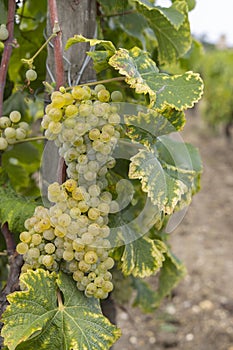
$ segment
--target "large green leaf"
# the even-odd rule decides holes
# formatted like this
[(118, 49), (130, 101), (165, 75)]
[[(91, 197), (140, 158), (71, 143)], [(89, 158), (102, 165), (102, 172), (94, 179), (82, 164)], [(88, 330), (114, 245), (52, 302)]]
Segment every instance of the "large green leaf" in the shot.
[(86, 298), (83, 293), (77, 290), (75, 283), (70, 276), (60, 273), (58, 276), (54, 273), (51, 274), (39, 268), (37, 271), (30, 271), (21, 276), (21, 283), (26, 284), (27, 290), (22, 292), (16, 292), (8, 296), (8, 300), (10, 304), (7, 308), (3, 316), (4, 326), (2, 332), (6, 344), (10, 350), (30, 350), (40, 349), (61, 350), (106, 350), (120, 337), (120, 330), (111, 324), (102, 314), (99, 301), (93, 298)]
[(129, 10), (131, 8), (128, 0), (110, 0), (112, 1), (106, 0), (100, 0), (97, 2), (101, 5), (101, 9), (104, 14), (105, 15), (109, 16), (117, 14), (124, 14), (124, 12)]
[(191, 45), (191, 39), (189, 23), (188, 18), (188, 9), (186, 1), (181, 0), (174, 2), (172, 6), (167, 9), (159, 7), (153, 6), (153, 5), (141, 0), (135, 0), (137, 4), (137, 10), (144, 16), (145, 16), (150, 26), (154, 30), (157, 40), (158, 40), (159, 58), (160, 63), (171, 63), (176, 61), (176, 60), (187, 52)]
[(2, 165), (4, 169), (8, 175), (10, 181), (14, 188), (19, 189), (26, 188), (30, 183), (31, 179), (30, 177), (32, 173), (39, 169), (41, 159), (39, 150), (35, 146), (30, 143), (24, 143), (15, 145), (10, 149), (5, 151), (2, 156)]
[(200, 98), (203, 92), (203, 83), (198, 73), (188, 72), (182, 75), (176, 75), (172, 76), (159, 72), (155, 62), (147, 55), (149, 54), (136, 47), (130, 50), (122, 49), (117, 50), (115, 54), (109, 59), (109, 64), (119, 71), (119, 73), (126, 76), (126, 82), (139, 93), (149, 94), (151, 99), (152, 103), (156, 101), (156, 107), (162, 109), (169, 106), (178, 110), (183, 110), (192, 107)]
[(15, 233), (24, 231), (24, 222), (27, 218), (32, 216), (36, 207), (39, 203), (32, 198), (28, 198), (23, 196), (18, 195), (12, 188), (11, 185), (1, 184), (0, 189), (0, 220), (1, 224), (8, 222), (9, 227), (10, 231)]
[(163, 255), (166, 251), (166, 247), (161, 241), (157, 240), (153, 240), (147, 237), (141, 237), (134, 241), (126, 245), (125, 245), (123, 254), (121, 258), (121, 262), (120, 266), (124, 275), (131, 275), (141, 277), (146, 277), (151, 275), (158, 271), (162, 265), (164, 259), (164, 255)]

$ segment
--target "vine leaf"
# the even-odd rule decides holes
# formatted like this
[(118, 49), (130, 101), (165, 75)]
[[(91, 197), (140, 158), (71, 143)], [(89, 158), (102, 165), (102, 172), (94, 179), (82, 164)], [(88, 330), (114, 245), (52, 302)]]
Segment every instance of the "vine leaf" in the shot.
[(164, 259), (164, 255), (163, 255), (166, 251), (166, 247), (161, 241), (157, 240), (153, 240), (147, 237), (141, 237), (130, 243), (125, 245), (123, 254), (121, 258), (120, 266), (124, 275), (132, 275), (136, 277), (146, 277), (151, 275), (158, 271), (162, 265)]
[(9, 227), (10, 231), (16, 233), (24, 231), (24, 223), (27, 218), (32, 216), (36, 207), (39, 203), (32, 198), (28, 198), (20, 195), (15, 192), (9, 184), (5, 185), (1, 185), (0, 188), (0, 220), (1, 224), (8, 222)]
[(124, 119), (125, 123), (127, 126), (126, 130), (126, 134), (133, 140), (142, 144), (149, 148), (155, 141), (157, 137), (171, 133), (182, 129), (185, 123), (185, 118), (183, 112), (168, 108), (161, 113), (155, 110), (150, 109), (146, 112), (148, 113), (140, 112), (136, 115), (126, 115)]
[(158, 41), (159, 58), (160, 64), (167, 63), (171, 63), (175, 62), (178, 58), (182, 56), (189, 50), (192, 41), (190, 33), (190, 29), (188, 17), (188, 7), (186, 1), (181, 0), (174, 2), (172, 6), (168, 9), (154, 6), (145, 1), (139, 0), (135, 0), (137, 4), (137, 10), (147, 19), (149, 26), (153, 29), (155, 34)]
[(135, 156), (131, 158), (131, 162), (129, 170), (129, 179), (140, 179), (142, 184), (142, 190), (148, 193), (148, 195), (154, 205), (158, 206), (159, 210), (167, 214), (172, 214), (174, 211), (177, 203), (181, 198), (184, 193), (188, 191), (187, 187), (183, 182), (168, 175), (160, 162), (156, 156), (155, 151), (140, 150)]
[(83, 42), (88, 43), (92, 46), (101, 46), (106, 50), (100, 50), (90, 51), (86, 53), (91, 57), (92, 57), (94, 63), (94, 67), (97, 72), (99, 72), (109, 67), (108, 62), (109, 58), (115, 53), (116, 49), (112, 42), (111, 41), (94, 39), (88, 39), (81, 35), (74, 35), (74, 37), (68, 39), (66, 43), (65, 49), (67, 50), (68, 49), (73, 45), (77, 43)]
[(109, 64), (119, 71), (119, 73), (126, 76), (126, 82), (139, 93), (149, 94), (151, 99), (151, 105), (156, 101), (156, 108), (163, 109), (169, 106), (172, 108), (179, 110), (183, 110), (191, 107), (200, 99), (203, 92), (203, 83), (198, 73), (188, 72), (182, 75), (175, 75), (171, 76), (163, 73), (159, 73), (156, 63), (150, 58), (148, 54), (137, 47), (135, 47), (130, 50), (122, 49), (117, 50), (115, 54), (109, 59)]
[(148, 313), (153, 312), (158, 307), (160, 303), (171, 291), (180, 281), (184, 276), (186, 274), (186, 270), (183, 264), (168, 250), (165, 254), (165, 260), (160, 270), (159, 277), (159, 284), (157, 290), (153, 290), (150, 285), (146, 282), (138, 278), (133, 278), (133, 284), (137, 294), (134, 301), (133, 306), (139, 306), (143, 312)]
[(178, 204), (182, 204), (179, 208), (189, 205), (193, 194), (199, 190), (199, 180), (202, 169), (199, 155), (194, 148), (176, 141), (170, 141), (167, 136), (162, 136), (158, 142), (158, 146), (156, 143), (150, 150), (142, 149), (134, 156), (131, 159), (131, 163), (129, 169), (129, 179), (140, 179), (142, 186), (142, 190), (147, 193), (153, 204), (158, 207), (161, 212), (170, 215), (175, 211)]
[[(21, 276), (21, 281), (27, 288), (25, 291), (12, 293), (8, 297), (9, 305), (3, 315), (4, 326), (2, 332), (6, 344), (10, 350), (30, 350), (38, 349), (63, 350), (106, 350), (120, 337), (120, 330), (111, 324), (102, 314), (98, 299), (88, 299), (82, 293), (77, 290), (75, 283), (71, 278), (63, 273), (56, 274), (40, 269), (36, 271), (29, 271)], [(62, 300), (63, 295), (64, 303)]]

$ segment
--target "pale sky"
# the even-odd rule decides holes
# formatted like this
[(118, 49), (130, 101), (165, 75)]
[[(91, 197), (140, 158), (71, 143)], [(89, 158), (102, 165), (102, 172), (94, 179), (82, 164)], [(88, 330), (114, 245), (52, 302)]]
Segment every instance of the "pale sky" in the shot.
[(221, 34), (225, 34), (229, 45), (233, 46), (233, 0), (196, 0), (196, 6), (194, 10), (190, 12), (189, 16), (191, 25), (191, 30), (193, 34), (201, 35), (206, 33), (206, 38), (211, 42), (216, 42)]
[[(195, 9), (190, 12), (189, 16), (191, 27), (192, 34), (200, 36), (205, 34), (208, 41), (215, 43), (222, 34), (226, 34), (228, 46), (229, 45), (233, 46), (233, 0), (196, 0), (196, 5)], [(171, 1), (167, 0), (157, 0), (155, 4), (162, 6), (171, 6)]]

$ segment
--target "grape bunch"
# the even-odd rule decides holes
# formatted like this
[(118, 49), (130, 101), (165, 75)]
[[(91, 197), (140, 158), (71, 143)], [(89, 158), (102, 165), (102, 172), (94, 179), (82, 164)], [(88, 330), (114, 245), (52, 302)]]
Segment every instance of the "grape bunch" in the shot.
[(78, 185), (74, 179), (68, 179), (61, 185), (55, 182), (48, 187), (48, 199), (55, 204), (48, 209), (42, 206), (36, 208), (33, 216), (25, 221), (25, 228), (28, 229), (20, 234), (20, 238), (21, 242), (17, 245), (17, 252), (24, 255), (24, 259), (25, 263), (21, 272), (25, 271), (29, 268), (36, 268), (43, 267), (52, 271), (56, 271), (60, 268), (65, 272), (72, 275), (77, 284), (77, 288), (81, 291), (84, 291), (87, 297), (94, 297), (102, 299), (106, 298), (113, 288), (112, 280), (112, 275), (108, 270), (112, 268), (114, 264), (113, 259), (107, 255), (111, 246), (108, 238), (110, 230), (107, 224), (107, 212), (101, 208), (106, 206), (106, 202), (100, 198), (98, 207), (94, 207), (91, 202), (96, 200), (100, 193), (100, 188), (96, 185), (91, 185), (87, 191), (84, 187)]
[(17, 140), (18, 141), (22, 140), (26, 138), (29, 132), (29, 127), (28, 123), (21, 121), (21, 113), (15, 110), (10, 113), (9, 117), (4, 116), (0, 118), (0, 151), (7, 149), (8, 145), (14, 144)]
[(78, 289), (84, 292), (87, 297), (106, 298), (113, 288), (112, 276), (109, 271), (114, 265), (114, 261), (109, 255), (111, 245), (109, 240), (110, 230), (108, 223), (108, 214), (119, 211), (119, 205), (117, 201), (112, 199), (112, 194), (106, 190), (108, 183), (106, 178), (107, 170), (115, 166), (115, 160), (112, 156), (115, 147), (120, 136), (120, 123), (121, 119), (117, 111), (117, 106), (109, 103), (110, 101), (115, 102), (122, 100), (122, 94), (116, 91), (111, 94), (104, 86), (99, 84), (92, 90), (88, 87), (74, 87), (70, 93), (62, 90), (54, 92), (51, 97), (52, 103), (46, 107), (46, 113), (42, 121), (42, 127), (46, 130), (45, 135), (49, 140), (53, 140), (59, 149), (59, 154), (64, 158), (67, 168), (67, 179), (61, 186), (56, 182), (48, 186), (48, 199), (53, 205), (49, 208), (37, 207), (33, 216), (25, 222), (26, 231), (20, 234), (21, 243), (17, 245), (18, 254), (23, 254), (25, 263), (22, 271), (32, 268), (44, 267), (52, 271), (61, 269), (65, 272), (71, 274), (76, 282)]

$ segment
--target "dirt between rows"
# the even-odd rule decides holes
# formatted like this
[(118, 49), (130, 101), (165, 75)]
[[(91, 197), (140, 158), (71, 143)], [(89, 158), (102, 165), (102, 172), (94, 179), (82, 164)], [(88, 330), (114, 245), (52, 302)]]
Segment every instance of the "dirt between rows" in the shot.
[[(223, 133), (217, 136), (212, 134), (204, 124), (198, 115), (190, 115), (185, 129), (181, 134), (184, 140), (191, 143), (199, 148), (203, 162), (204, 168), (202, 179), (202, 189), (195, 197), (186, 215), (180, 225), (171, 234), (171, 242), (174, 252), (186, 265), (188, 272), (186, 276), (174, 290), (171, 297), (166, 299), (154, 314), (142, 314), (139, 309), (127, 305), (125, 309), (118, 307), (118, 326), (122, 329), (123, 335), (114, 347), (114, 350), (162, 350), (166, 349), (175, 350), (233, 350), (233, 138), (230, 145), (224, 137)], [(151, 281), (155, 281), (154, 276)]]

